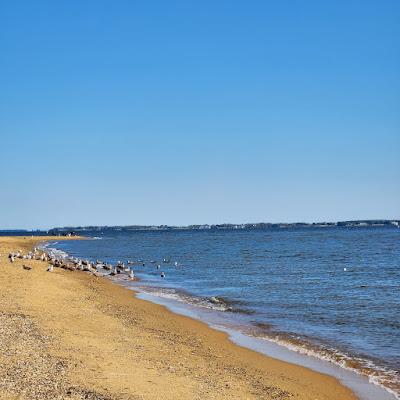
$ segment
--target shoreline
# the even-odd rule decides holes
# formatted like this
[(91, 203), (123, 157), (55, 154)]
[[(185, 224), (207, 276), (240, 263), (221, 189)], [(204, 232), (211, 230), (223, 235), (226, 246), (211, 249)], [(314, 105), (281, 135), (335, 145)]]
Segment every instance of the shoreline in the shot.
[[(231, 327), (221, 323), (215, 323), (206, 318), (199, 317), (196, 311), (191, 311), (191, 308), (184, 304), (180, 304), (175, 301), (162, 299), (144, 292), (140, 292), (135, 295), (141, 299), (165, 306), (169, 310), (177, 314), (183, 315), (204, 322), (211, 328), (228, 334), (230, 341), (235, 344), (254, 351), (271, 358), (307, 368), (319, 373), (322, 373), (335, 378), (342, 384), (352, 390), (356, 397), (363, 400), (395, 400), (397, 396), (388, 389), (379, 384), (369, 381), (369, 377), (347, 368), (334, 363), (328, 359), (321, 358), (317, 355), (299, 351), (298, 347), (289, 345), (289, 343), (275, 340), (269, 337), (261, 336), (255, 336), (240, 330), (237, 326)], [(132, 291), (137, 292), (133, 287)]]
[(350, 367), (332, 359), (332, 354), (338, 354), (334, 352), (327, 355), (314, 346), (309, 342), (302, 340), (279, 336), (275, 333), (271, 333), (267, 331), (256, 331), (244, 322), (223, 311), (195, 305), (184, 301), (178, 296), (177, 298), (160, 296), (159, 291), (160, 287), (150, 286), (152, 290), (148, 291), (149, 286), (142, 286), (140, 277), (133, 282), (125, 279), (116, 279), (116, 277), (108, 277), (114, 284), (129, 288), (137, 298), (165, 306), (169, 311), (206, 323), (210, 328), (227, 333), (231, 341), (236, 344), (256, 351), (263, 355), (304, 367), (337, 378), (340, 382), (353, 391), (357, 398), (364, 400), (394, 400), (400, 397), (390, 386), (386, 387), (381, 382), (380, 375), (365, 374), (354, 366)]
[[(394, 400), (399, 397), (397, 373), (394, 369), (389, 369), (378, 361), (371, 361), (368, 357), (354, 354), (338, 346), (321, 342), (316, 342), (311, 338), (281, 331), (272, 330), (268, 324), (260, 327), (251, 323), (251, 319), (247, 318), (246, 309), (242, 310), (240, 305), (228, 298), (221, 297), (218, 303), (211, 301), (212, 297), (204, 297), (194, 294), (180, 286), (166, 286), (162, 284), (158, 286), (147, 271), (135, 268), (136, 278), (134, 282), (128, 279), (125, 274), (109, 277), (114, 283), (131, 289), (137, 297), (165, 306), (172, 312), (202, 321), (212, 328), (228, 333), (231, 341), (257, 351), (262, 354), (336, 377), (343, 384), (351, 389), (361, 400)], [(62, 257), (72, 257), (67, 253), (70, 246), (59, 245), (54, 242), (48, 246), (51, 253), (58, 254)], [(88, 256), (85, 252), (74, 252), (72, 245), (72, 254), (79, 257)], [(95, 253), (89, 251), (91, 261), (95, 259)], [(118, 254), (113, 255), (117, 257), (113, 261), (120, 258)]]
[[(292, 334), (287, 334), (269, 330), (270, 327), (258, 329), (242, 319), (238, 319), (237, 315), (224, 312), (218, 309), (203, 308), (186, 301), (179, 296), (174, 297), (160, 295), (160, 288), (149, 286), (153, 290), (148, 291), (148, 286), (142, 286), (139, 277), (137, 282), (130, 282), (112, 279), (115, 283), (125, 286), (134, 291), (137, 297), (159, 304), (165, 305), (172, 312), (205, 322), (209, 327), (228, 333), (231, 340), (235, 343), (254, 350), (271, 357), (298, 365), (333, 376), (352, 390), (359, 397), (364, 400), (394, 400), (399, 398), (398, 391), (391, 387), (392, 381), (387, 387), (381, 382), (389, 382), (384, 380), (392, 377), (388, 374), (397, 373), (392, 370), (379, 370), (376, 364), (371, 367), (366, 359), (352, 359), (350, 355), (339, 350), (319, 347), (310, 340), (296, 337)], [(177, 293), (182, 292), (177, 289), (173, 289)], [(387, 374), (382, 376), (382, 371)]]
[[(293, 364), (275, 359), (235, 344), (230, 341), (227, 333), (220, 332), (197, 320), (173, 313), (164, 307), (135, 297), (131, 290), (115, 284), (111, 281), (86, 274), (57, 269), (52, 273), (46, 273), (46, 264), (40, 261), (20, 260), (17, 265), (9, 265), (5, 254), (8, 248), (14, 250), (22, 247), (26, 250), (39, 242), (65, 239), (56, 237), (12, 238), (1, 237), (0, 277), (1, 283), (1, 312), (15, 314), (16, 310), (33, 321), (53, 339), (54, 343), (49, 345), (50, 353), (62, 358), (67, 365), (63, 377), (80, 389), (97, 393), (95, 398), (137, 398), (124, 396), (141, 396), (146, 399), (166, 398), (239, 398), (282, 399), (294, 397), (300, 399), (356, 399), (355, 395), (333, 377)], [(24, 271), (21, 267), (23, 262), (32, 264), (32, 271)], [(76, 393), (72, 389), (70, 398), (81, 398)], [(0, 373), (0, 395), (4, 390)], [(24, 279), (30, 274), (29, 280)]]

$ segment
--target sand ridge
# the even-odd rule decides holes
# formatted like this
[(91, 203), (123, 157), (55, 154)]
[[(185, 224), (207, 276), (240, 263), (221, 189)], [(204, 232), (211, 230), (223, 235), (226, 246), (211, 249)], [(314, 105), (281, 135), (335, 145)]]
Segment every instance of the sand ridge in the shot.
[[(8, 252), (20, 249), (27, 252), (39, 242), (55, 238), (37, 237), (0, 237), (0, 399), (138, 399), (148, 400), (191, 399), (273, 399), (348, 400), (355, 399), (354, 395), (334, 378), (294, 365), (270, 358), (231, 343), (225, 333), (213, 330), (203, 323), (171, 312), (164, 307), (136, 298), (133, 292), (110, 281), (81, 271), (68, 271), (56, 267), (52, 273), (46, 272), (48, 264), (42, 261), (17, 259), (13, 264), (6, 259)], [(31, 266), (31, 270), (22, 269), (23, 264)]]

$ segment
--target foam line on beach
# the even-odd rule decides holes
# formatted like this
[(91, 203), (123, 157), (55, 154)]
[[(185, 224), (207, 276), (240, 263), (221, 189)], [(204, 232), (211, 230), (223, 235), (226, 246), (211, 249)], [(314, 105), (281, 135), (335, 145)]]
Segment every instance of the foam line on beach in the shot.
[(213, 328), (228, 333), (231, 340), (235, 343), (274, 358), (304, 367), (333, 376), (355, 392), (358, 397), (362, 400), (390, 400), (399, 399), (398, 394), (390, 389), (379, 384), (362, 375), (357, 372), (334, 363), (315, 354), (307, 353), (298, 351), (294, 346), (289, 346), (282, 342), (275, 341), (266, 337), (262, 338), (248, 335), (241, 332), (235, 327), (227, 327), (220, 319), (216, 322), (206, 318), (204, 314), (199, 313), (199, 311), (184, 304), (174, 301), (171, 299), (161, 298), (142, 291), (136, 295), (141, 299), (164, 305), (173, 312), (206, 322)]

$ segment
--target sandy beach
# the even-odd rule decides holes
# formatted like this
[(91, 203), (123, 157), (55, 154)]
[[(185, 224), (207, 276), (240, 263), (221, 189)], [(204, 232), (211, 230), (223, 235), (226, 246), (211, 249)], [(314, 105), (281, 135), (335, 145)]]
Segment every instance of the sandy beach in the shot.
[[(22, 250), (28, 253), (37, 243), (55, 238), (39, 237), (0, 237), (0, 399), (221, 399), (275, 399), (346, 400), (355, 399), (354, 395), (334, 378), (294, 365), (270, 358), (232, 343), (225, 334), (209, 328), (206, 324), (172, 313), (164, 307), (135, 298), (132, 291), (114, 284), (110, 280), (79, 271), (68, 271), (58, 268), (46, 273), (48, 264), (42, 261), (17, 259), (13, 264), (6, 258), (10, 251)], [(23, 264), (32, 268), (24, 270)]]

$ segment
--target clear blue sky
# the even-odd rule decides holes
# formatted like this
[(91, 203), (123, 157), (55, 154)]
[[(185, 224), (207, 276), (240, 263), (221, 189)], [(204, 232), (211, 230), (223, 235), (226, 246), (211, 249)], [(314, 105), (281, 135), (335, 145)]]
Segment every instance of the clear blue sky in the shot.
[(400, 1), (179, 1), (16, 1), (0, 2), (0, 228), (38, 228), (65, 225), (108, 224), (173, 224), (275, 221), (311, 221), (400, 217)]

